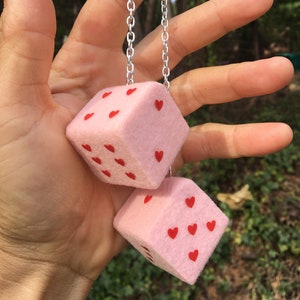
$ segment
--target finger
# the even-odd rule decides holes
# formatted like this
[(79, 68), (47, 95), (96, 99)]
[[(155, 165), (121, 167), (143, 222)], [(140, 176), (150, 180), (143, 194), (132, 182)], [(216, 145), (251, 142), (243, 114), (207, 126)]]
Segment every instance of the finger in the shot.
[[(267, 11), (272, 4), (272, 0), (262, 0), (258, 1), (248, 0), (211, 0), (201, 5), (186, 12), (172, 19), (169, 23), (169, 33), (170, 37), (169, 44), (170, 66), (173, 67), (185, 56), (211, 43), (232, 30), (242, 26), (256, 19)], [(151, 77), (158, 78), (161, 76), (161, 29), (159, 28), (146, 37), (136, 48), (136, 55), (135, 57), (136, 65), (147, 72)]]
[(292, 140), (293, 133), (290, 127), (283, 123), (262, 123), (238, 125), (226, 125), (211, 123), (206, 123), (192, 128), (185, 144), (182, 149), (182, 156), (183, 162), (196, 162), (204, 159), (213, 158), (233, 158), (253, 156), (260, 156), (278, 151), (287, 146)]
[(204, 68), (191, 71), (184, 74), (172, 81), (170, 91), (178, 106), (184, 115), (189, 114), (205, 104), (214, 104), (227, 102), (246, 97), (250, 97), (272, 93), (282, 88), (288, 84), (294, 75), (294, 71), (293, 66), (289, 60), (281, 57), (274, 57), (274, 58), (251, 62), (216, 67)]
[[(120, 85), (126, 83), (126, 59), (123, 53), (122, 47), (127, 30), (126, 20), (128, 16), (127, 5), (127, 0), (88, 0), (82, 8), (70, 34), (66, 42), (56, 57), (52, 65), (52, 70), (50, 78), (50, 84), (53, 95), (54, 93), (68, 92), (85, 101), (91, 98), (99, 90), (108, 85)], [(142, 0), (136, 1), (136, 9)]]
[(28, 86), (36, 84), (47, 84), (48, 80), (49, 72), (53, 54), (55, 30), (55, 13), (52, 1), (48, 0), (38, 0), (40, 1), (29, 0), (17, 1), (15, 0), (5, 1), (5, 6), (1, 18), (2, 40), (0, 51), (1, 64), (0, 67), (0, 76), (2, 87), (10, 84)]
[[(116, 49), (121, 50), (122, 44), (123, 44), (127, 29), (126, 21), (128, 14), (127, 5), (127, 1), (123, 0), (117, 0), (113, 1), (109, 0), (88, 0), (82, 9), (74, 25), (69, 38), (78, 42), (107, 49)], [(140, 0), (136, 2), (136, 7), (143, 1)]]

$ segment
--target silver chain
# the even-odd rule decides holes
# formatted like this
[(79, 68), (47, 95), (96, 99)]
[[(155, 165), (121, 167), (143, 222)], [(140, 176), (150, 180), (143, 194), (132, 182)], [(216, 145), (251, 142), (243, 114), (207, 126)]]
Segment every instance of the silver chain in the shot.
[[(126, 76), (127, 80), (127, 84), (131, 84), (134, 83), (134, 68), (133, 57), (135, 52), (134, 49), (135, 34), (133, 30), (135, 23), (135, 19), (134, 15), (136, 7), (134, 0), (127, 0), (127, 9), (129, 13), (126, 22), (128, 27), (127, 38), (127, 47), (126, 51), (127, 63), (127, 74)], [(170, 73), (169, 62), (169, 51), (168, 46), (169, 36), (168, 29), (169, 25), (168, 14), (168, 0), (161, 0), (161, 10), (162, 14), (161, 25), (163, 30), (161, 35), (162, 43), (162, 61), (163, 65), (162, 70), (162, 74), (164, 81), (163, 83), (168, 91), (170, 87), (169, 77)]]
[(129, 14), (126, 21), (128, 27), (127, 38), (127, 47), (126, 51), (127, 61), (127, 84), (133, 84), (134, 82), (134, 70), (133, 57), (135, 52), (134, 49), (133, 45), (135, 40), (135, 34), (133, 30), (133, 29), (135, 25), (135, 19), (134, 15), (136, 7), (135, 2), (134, 0), (128, 0), (127, 3), (127, 7)]
[(162, 75), (164, 79), (164, 84), (167, 90), (169, 90), (170, 86), (169, 77), (170, 73), (169, 62), (169, 50), (168, 46), (169, 36), (168, 29), (169, 25), (168, 14), (168, 0), (161, 0), (161, 10), (162, 14), (161, 25), (163, 29), (163, 31), (161, 35), (163, 47), (162, 50), (162, 63), (163, 61)]

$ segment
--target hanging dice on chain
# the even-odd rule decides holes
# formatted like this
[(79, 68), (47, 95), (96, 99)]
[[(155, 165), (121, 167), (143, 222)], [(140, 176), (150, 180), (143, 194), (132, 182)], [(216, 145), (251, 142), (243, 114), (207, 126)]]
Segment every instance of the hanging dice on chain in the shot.
[[(67, 128), (67, 136), (75, 148), (88, 164), (96, 176), (103, 181), (109, 183), (144, 188), (154, 189), (159, 187), (183, 144), (189, 131), (188, 126), (166, 88), (168, 81), (163, 84), (152, 82), (134, 83), (133, 74), (134, 69), (133, 58), (134, 51), (133, 44), (135, 35), (133, 31), (134, 21), (133, 15), (135, 6), (134, 1), (129, 1), (127, 6), (130, 13), (127, 19), (128, 31), (127, 39), (128, 47), (126, 52), (128, 61), (127, 68), (127, 85), (107, 88), (97, 93), (79, 113)], [(164, 48), (164, 73), (169, 72), (167, 49)]]
[(100, 180), (109, 183), (137, 187), (114, 219), (114, 227), (143, 255), (151, 262), (189, 284), (193, 284), (217, 245), (228, 224), (228, 219), (208, 196), (191, 180), (175, 177), (165, 178), (169, 171), (189, 132), (189, 128), (176, 105), (168, 92), (170, 84), (168, 78), (170, 73), (168, 47), (168, 17), (167, 0), (161, 0), (162, 22), (162, 75), (165, 83), (150, 82), (134, 83), (133, 44), (135, 37), (133, 30), (135, 6), (134, 0), (127, 0), (127, 7), (129, 14), (127, 19), (128, 31), (127, 38), (128, 46), (126, 51), (127, 61), (127, 85), (106, 88), (96, 94), (67, 127), (66, 135), (75, 148)]

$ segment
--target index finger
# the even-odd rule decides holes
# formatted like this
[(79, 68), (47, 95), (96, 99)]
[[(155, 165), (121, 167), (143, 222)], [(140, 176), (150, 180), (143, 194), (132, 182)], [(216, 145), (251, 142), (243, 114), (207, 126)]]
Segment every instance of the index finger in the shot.
[[(227, 33), (248, 23), (256, 19), (267, 11), (272, 6), (273, 0), (262, 0), (258, 1), (248, 0), (211, 0), (171, 19), (169, 23), (169, 46), (170, 66), (173, 67), (185, 56), (213, 42)], [(161, 29), (159, 27), (137, 45), (135, 59), (136, 65), (156, 79), (161, 77), (161, 51), (162, 47), (161, 36)]]
[[(115, 48), (121, 49), (123, 44), (127, 29), (126, 20), (128, 15), (127, 4), (127, 0), (88, 0), (80, 11), (69, 37), (81, 43), (94, 46), (108, 49), (112, 48), (117, 49)], [(136, 8), (143, 0), (135, 0)]]

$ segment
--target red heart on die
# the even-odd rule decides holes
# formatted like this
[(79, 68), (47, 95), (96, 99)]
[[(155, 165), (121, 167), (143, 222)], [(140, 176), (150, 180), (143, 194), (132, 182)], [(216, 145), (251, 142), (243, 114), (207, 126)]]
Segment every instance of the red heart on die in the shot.
[(208, 223), (206, 225), (209, 231), (213, 231), (214, 230), (216, 225), (216, 221), (214, 220), (210, 222), (206, 222)]
[(128, 172), (124, 173), (127, 174), (125, 175), (131, 179), (135, 180), (136, 178), (135, 174), (130, 172)]
[(108, 177), (111, 177), (111, 175), (109, 171), (107, 170), (102, 170), (102, 173)]
[(107, 97), (112, 94), (111, 90), (110, 92), (105, 92), (102, 96), (103, 99)]
[(125, 161), (122, 159), (114, 159), (116, 163), (117, 163), (122, 166), (125, 166)]
[(92, 160), (95, 162), (100, 165), (102, 162), (100, 158), (98, 157), (92, 157)]
[(147, 195), (144, 199), (144, 204), (148, 203), (152, 198), (154, 196), (150, 195)]
[(90, 152), (92, 151), (92, 149), (90, 145), (88, 144), (82, 144), (82, 147), (86, 150)]
[(176, 227), (172, 228), (169, 228), (168, 230), (168, 234), (170, 238), (175, 239), (178, 233), (178, 228)]
[(128, 89), (126, 93), (128, 96), (135, 92), (137, 89), (135, 88), (131, 88), (133, 89)]
[(155, 103), (156, 108), (159, 112), (162, 108), (163, 106), (163, 101), (161, 100), (156, 100)]
[(118, 110), (114, 111), (111, 111), (109, 115), (109, 118), (112, 118), (116, 116), (120, 111)]
[(85, 121), (91, 118), (94, 114), (95, 113), (88, 113), (90, 114), (86, 114), (84, 118)]
[(161, 162), (162, 158), (163, 158), (164, 152), (162, 151), (156, 151), (155, 153), (155, 157), (158, 162)]
[(199, 253), (197, 249), (191, 252), (189, 252), (189, 259), (193, 261), (196, 261), (198, 257), (198, 253)]
[(188, 232), (192, 235), (194, 235), (196, 233), (197, 229), (197, 224), (192, 224), (194, 225), (189, 225), (188, 228)]
[(193, 196), (189, 198), (186, 198), (185, 203), (186, 201), (186, 205), (190, 208), (192, 208), (194, 205), (195, 201), (195, 197)]
[(104, 147), (109, 151), (114, 153), (115, 152), (115, 148), (111, 145), (109, 144), (104, 145)]

